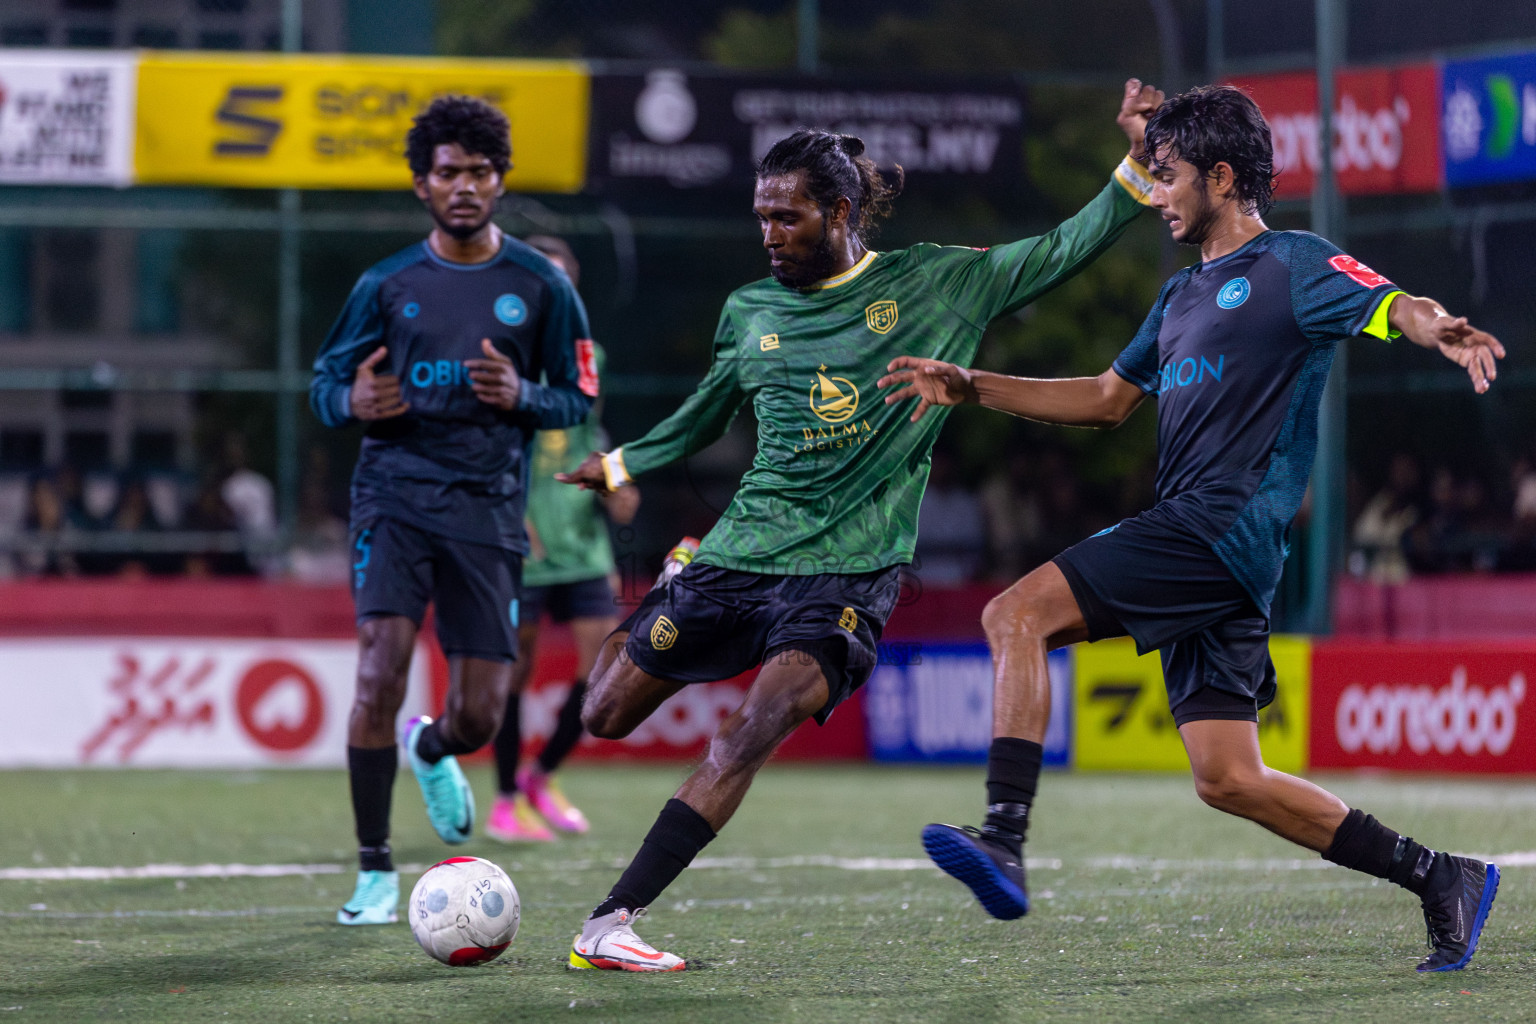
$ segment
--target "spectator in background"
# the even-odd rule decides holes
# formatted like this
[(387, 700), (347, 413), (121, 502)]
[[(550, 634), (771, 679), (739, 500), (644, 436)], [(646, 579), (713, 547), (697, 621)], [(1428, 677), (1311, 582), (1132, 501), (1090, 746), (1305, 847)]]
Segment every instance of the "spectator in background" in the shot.
[[(122, 483), (117, 504), (104, 523), (105, 530), (120, 535), (125, 540), (131, 537), (146, 537), (163, 529), (153, 509), (143, 480), (134, 476)], [(136, 578), (148, 575), (166, 575), (180, 571), (185, 564), (179, 555), (150, 551), (112, 551), (94, 556), (95, 571), (104, 574), (112, 574)]]
[(220, 494), (232, 517), (235, 526), (248, 545), (248, 560), (265, 575), (274, 575), (281, 567), (269, 551), (276, 538), (276, 515), (273, 486), (267, 478), (251, 468), (248, 463), (245, 440), (242, 434), (230, 433), (224, 439), (225, 476), (220, 487)]
[[(212, 471), (203, 474), (197, 491), (184, 519), (187, 530), (212, 534), (236, 530), (235, 516), (225, 502), (222, 493), (223, 479)], [(227, 551), (216, 545), (210, 545), (199, 551), (189, 552), (186, 565), (189, 576), (251, 575), (253, 570), (243, 551)]]
[(1353, 526), (1352, 541), (1356, 549), (1349, 560), (1352, 573), (1382, 583), (1401, 583), (1409, 577), (1409, 565), (1405, 549), (1405, 539), (1421, 518), (1420, 503), (1421, 473), (1417, 462), (1410, 454), (1399, 452), (1391, 460), (1387, 481), (1383, 489), (1369, 500)]
[[(31, 481), (28, 506), (24, 521), (24, 528), (37, 541), (45, 545), (62, 539), (73, 527), (69, 519), (64, 492), (56, 476), (41, 472)], [(79, 575), (79, 568), (72, 554), (47, 549), (41, 546), (22, 551), (19, 561), (19, 569), (27, 575)]]
[(350, 581), (352, 557), (348, 543), (348, 525), (343, 511), (333, 507), (329, 459), (326, 450), (316, 445), (309, 450), (301, 486), (292, 547), (288, 554), (289, 570), (295, 579), (305, 583), (345, 585)]
[(940, 443), (933, 450), (929, 480), (919, 508), (918, 531), (913, 568), (926, 585), (957, 585), (977, 579), (988, 542), (981, 500), (961, 485), (955, 459), (946, 446)]
[(1499, 567), (1509, 571), (1536, 572), (1536, 459), (1527, 456), (1517, 459), (1512, 468), (1510, 481), (1513, 498), (1511, 514), (1512, 522), (1508, 544)]

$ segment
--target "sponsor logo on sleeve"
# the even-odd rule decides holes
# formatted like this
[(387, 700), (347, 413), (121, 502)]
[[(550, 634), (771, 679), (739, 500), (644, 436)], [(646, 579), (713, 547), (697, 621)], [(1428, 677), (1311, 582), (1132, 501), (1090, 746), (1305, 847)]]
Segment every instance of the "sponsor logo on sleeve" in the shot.
[(887, 333), (896, 325), (898, 318), (898, 310), (897, 303), (892, 300), (881, 300), (870, 305), (865, 309), (866, 325), (875, 333), (883, 335)]
[(1362, 286), (1372, 289), (1390, 282), (1387, 278), (1361, 263), (1352, 257), (1340, 253), (1329, 260), (1329, 265)]
[(589, 397), (596, 398), (599, 392), (600, 383), (593, 340), (588, 339), (576, 339), (575, 349), (578, 371), (578, 388)]

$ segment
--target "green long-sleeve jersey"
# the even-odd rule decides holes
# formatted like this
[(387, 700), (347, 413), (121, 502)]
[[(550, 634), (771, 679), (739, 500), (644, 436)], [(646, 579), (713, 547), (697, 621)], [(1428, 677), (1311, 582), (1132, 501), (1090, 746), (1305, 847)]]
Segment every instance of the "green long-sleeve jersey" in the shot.
[(1101, 193), (1077, 214), (1047, 234), (985, 249), (920, 244), (904, 250), (866, 254), (853, 268), (810, 289), (790, 289), (769, 278), (741, 287), (727, 299), (715, 334), (712, 366), (696, 392), (673, 414), (641, 438), (609, 453), (603, 460), (610, 487), (701, 450), (722, 436), (743, 404), (751, 400), (758, 424), (757, 453), (729, 507), (703, 541), (696, 560), (729, 569), (776, 575), (864, 572), (911, 561), (933, 444), (947, 412), (936, 408), (914, 425), (909, 402), (887, 407), (875, 384), (897, 355), (917, 355), (969, 366), (989, 322), (1019, 309), (1083, 268), (1119, 237), (1146, 201), (1152, 183), (1145, 169), (1127, 158)]

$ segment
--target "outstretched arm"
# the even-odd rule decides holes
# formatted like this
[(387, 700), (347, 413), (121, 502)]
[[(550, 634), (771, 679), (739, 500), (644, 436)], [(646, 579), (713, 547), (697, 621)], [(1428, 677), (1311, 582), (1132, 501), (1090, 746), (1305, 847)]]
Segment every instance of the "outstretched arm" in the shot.
[(941, 361), (901, 355), (889, 363), (888, 374), (877, 383), (881, 388), (905, 385), (885, 398), (886, 405), (915, 398), (919, 402), (910, 419), (916, 423), (931, 406), (950, 406), (969, 402), (1040, 422), (1091, 427), (1115, 427), (1125, 420), (1146, 396), (1143, 391), (1111, 369), (1096, 377), (1057, 379), (1021, 378), (955, 366)]
[(1389, 325), (1418, 346), (1439, 350), (1442, 355), (1466, 369), (1477, 394), (1485, 393), (1497, 376), (1496, 360), (1505, 357), (1505, 349), (1494, 336), (1472, 326), (1465, 317), (1452, 317), (1434, 299), (1398, 294), (1392, 301), (1388, 314)]

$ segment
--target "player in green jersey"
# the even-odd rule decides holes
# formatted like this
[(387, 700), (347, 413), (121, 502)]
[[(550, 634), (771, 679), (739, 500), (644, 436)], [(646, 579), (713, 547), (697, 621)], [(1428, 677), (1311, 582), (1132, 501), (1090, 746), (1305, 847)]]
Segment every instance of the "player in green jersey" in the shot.
[(915, 348), (948, 361), (972, 357), (989, 322), (1019, 309), (1085, 266), (1117, 239), (1147, 200), (1153, 183), (1141, 161), (1145, 117), (1162, 101), (1161, 92), (1130, 80), (1117, 118), (1132, 147), (1104, 189), (1080, 212), (1047, 234), (982, 250), (924, 244), (883, 254), (866, 248), (870, 230), (894, 195), (856, 138), (803, 129), (774, 145), (759, 164), (754, 203), (773, 278), (746, 285), (728, 297), (715, 338), (713, 365), (696, 393), (645, 437), (606, 454), (595, 453), (562, 480), (599, 490), (616, 488), (647, 470), (687, 457), (721, 437), (740, 406), (751, 401), (758, 423), (757, 454), (732, 501), (687, 568), (652, 593), (605, 643), (595, 668), (582, 718), (597, 737), (622, 738), (687, 683), (727, 678), (762, 665), (741, 706), (721, 722), (702, 762), (664, 808), (629, 867), (582, 927), (568, 959), (574, 967), (640, 971), (684, 969), (684, 959), (650, 947), (633, 932), (632, 923), (730, 819), (758, 770), (783, 740), (808, 717), (821, 721), (868, 678), (876, 662), (876, 644), (897, 597), (899, 567), (912, 559), (918, 513), (939, 418), (912, 424), (876, 399), (875, 386), (891, 358)]
[[(564, 430), (539, 431), (532, 446), (526, 522), (531, 552), (523, 564), (518, 641), (521, 658), (514, 663), (513, 682), (494, 747), (498, 794), (487, 821), (486, 834), (504, 842), (553, 841), (555, 830), (582, 834), (589, 828), (585, 816), (565, 798), (552, 775), (582, 737), (580, 714), (588, 677), (603, 639), (617, 627), (616, 603), (610, 579), (616, 568), (608, 530), (608, 518), (621, 525), (631, 522), (639, 506), (639, 488), (629, 484), (595, 498), (592, 494), (556, 483), (554, 474), (574, 470), (587, 452), (604, 446), (598, 399), (584, 422)], [(576, 677), (558, 714), (555, 728), (534, 762), (520, 768), (522, 694), (532, 676), (544, 614), (554, 622), (569, 624), (577, 650)], [(580, 266), (568, 243), (551, 236), (533, 236), (524, 240), (567, 274), (574, 286), (579, 282)], [(600, 347), (593, 346), (599, 378), (604, 358)]]

